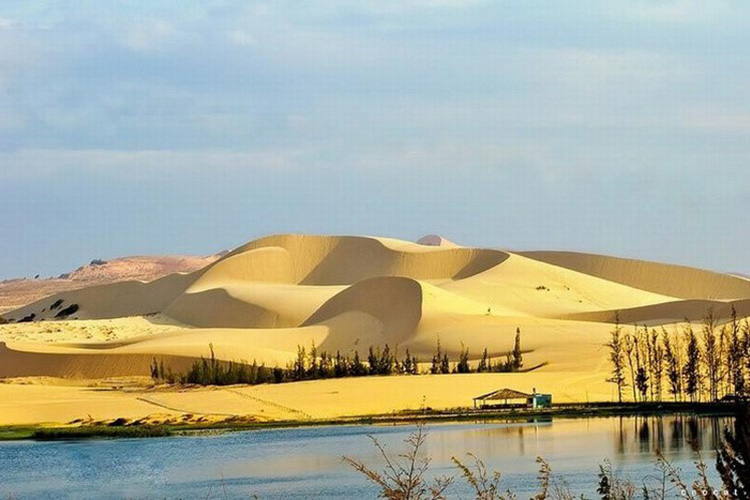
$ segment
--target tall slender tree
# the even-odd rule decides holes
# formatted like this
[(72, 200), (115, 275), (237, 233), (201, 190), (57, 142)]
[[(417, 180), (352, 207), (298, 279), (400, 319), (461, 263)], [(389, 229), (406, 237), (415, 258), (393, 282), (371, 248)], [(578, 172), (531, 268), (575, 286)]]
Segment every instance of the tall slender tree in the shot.
[(625, 353), (630, 375), (630, 384), (632, 389), (634, 402), (638, 400), (636, 381), (636, 374), (634, 358), (635, 343), (633, 337), (629, 333), (625, 333), (623, 340), (623, 344)]
[(698, 340), (691, 325), (688, 323), (685, 333), (686, 341), (686, 361), (683, 369), (684, 387), (685, 392), (691, 402), (695, 402), (700, 397), (700, 373), (701, 355)]
[(660, 341), (660, 337), (656, 329), (652, 329), (650, 339), (652, 353), (651, 386), (653, 388), (652, 399), (661, 401), (663, 393), (664, 352), (664, 348)]
[(517, 372), (523, 365), (523, 360), (521, 346), (521, 332), (520, 327), (517, 328), (514, 342), (513, 355), (512, 370)]
[(702, 345), (701, 360), (704, 366), (708, 384), (708, 399), (713, 402), (718, 400), (719, 387), (720, 363), (716, 332), (716, 322), (712, 310), (709, 310), (703, 320), (702, 325)]
[(664, 355), (665, 359), (667, 380), (669, 381), (669, 392), (672, 396), (674, 401), (681, 399), (682, 391), (682, 365), (679, 353), (679, 346), (675, 345), (671, 339), (669, 334), (666, 329), (662, 327), (662, 343), (664, 346)]
[(623, 350), (622, 328), (619, 323), (619, 315), (616, 315), (616, 321), (615, 326), (610, 333), (610, 340), (606, 345), (609, 349), (609, 355), (612, 368), (611, 377), (606, 381), (616, 385), (618, 396), (618, 402), (622, 404), (623, 398), (623, 390), (627, 385), (625, 374), (625, 362)]

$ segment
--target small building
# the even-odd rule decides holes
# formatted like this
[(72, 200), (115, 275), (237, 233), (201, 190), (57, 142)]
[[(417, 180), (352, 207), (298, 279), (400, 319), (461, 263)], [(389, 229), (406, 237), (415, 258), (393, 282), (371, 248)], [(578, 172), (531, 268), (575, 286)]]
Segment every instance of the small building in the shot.
[(541, 394), (533, 393), (527, 401), (527, 407), (532, 409), (543, 408), (550, 408), (552, 405), (552, 398), (551, 394)]
[(524, 393), (510, 388), (504, 388), (473, 398), (474, 408), (486, 408), (490, 407), (509, 408), (526, 408), (531, 409), (550, 408), (552, 405), (552, 394), (541, 394), (536, 392), (535, 388), (531, 394)]

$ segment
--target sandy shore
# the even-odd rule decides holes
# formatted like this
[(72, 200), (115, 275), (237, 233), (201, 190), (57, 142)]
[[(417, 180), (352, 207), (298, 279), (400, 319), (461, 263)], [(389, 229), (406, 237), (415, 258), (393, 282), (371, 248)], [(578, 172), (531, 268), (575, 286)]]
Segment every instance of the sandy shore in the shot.
[[(560, 374), (551, 372), (534, 374), (469, 374), (371, 377), (310, 381), (270, 385), (214, 387), (187, 389), (164, 387), (146, 388), (144, 379), (134, 382), (130, 380), (80, 381), (74, 384), (56, 379), (18, 379), (0, 385), (0, 425), (63, 424), (82, 420), (88, 422), (113, 420), (119, 418), (156, 421), (185, 416), (223, 419), (234, 416), (254, 418), (260, 421), (275, 420), (309, 420), (389, 413), (426, 408), (441, 410), (472, 406), (472, 397), (503, 387), (524, 387), (529, 384), (541, 387), (557, 384)], [(584, 373), (567, 373), (565, 383), (569, 390), (557, 392), (556, 402), (581, 401), (579, 390), (583, 387), (597, 389), (588, 394), (589, 401), (611, 401), (612, 390), (595, 375)]]

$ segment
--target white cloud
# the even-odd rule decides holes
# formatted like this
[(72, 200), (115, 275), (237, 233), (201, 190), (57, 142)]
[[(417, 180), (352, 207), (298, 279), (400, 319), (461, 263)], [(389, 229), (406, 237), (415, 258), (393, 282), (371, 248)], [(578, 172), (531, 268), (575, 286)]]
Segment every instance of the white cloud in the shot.
[(251, 33), (245, 30), (231, 30), (227, 35), (228, 40), (232, 43), (236, 45), (243, 46), (257, 46), (258, 42), (257, 38)]
[(693, 108), (685, 111), (683, 121), (683, 125), (687, 128), (704, 129), (704, 130), (720, 132), (741, 133), (746, 134), (750, 133), (750, 113), (739, 111), (735, 111), (717, 108), (708, 107), (704, 108)]
[(649, 0), (625, 3), (625, 10), (629, 17), (635, 20), (675, 24), (698, 23), (704, 23), (710, 19), (723, 16), (731, 12), (730, 2), (718, 1), (692, 0), (663, 0), (657, 1)]
[(0, 161), (3, 177), (48, 176), (70, 172), (79, 172), (83, 171), (112, 173), (125, 177), (132, 175), (142, 176), (161, 172), (190, 174), (232, 170), (257, 169), (277, 170), (298, 168), (300, 153), (295, 151), (265, 151), (251, 152), (148, 150), (133, 151), (96, 149), (86, 150), (67, 150), (42, 149), (38, 150), (22, 150), (0, 153)]
[(138, 51), (143, 51), (153, 49), (166, 41), (175, 37), (179, 33), (172, 23), (162, 20), (148, 20), (150, 21), (136, 23), (130, 26), (125, 30), (123, 43), (129, 48)]

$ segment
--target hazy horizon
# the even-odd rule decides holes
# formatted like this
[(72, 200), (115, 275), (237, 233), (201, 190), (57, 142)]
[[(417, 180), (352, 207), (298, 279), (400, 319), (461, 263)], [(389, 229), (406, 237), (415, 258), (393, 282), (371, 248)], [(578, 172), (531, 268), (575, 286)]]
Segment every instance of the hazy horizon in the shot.
[(414, 2), (384, 1), (353, 5), (339, 1), (310, 2), (32, 2), (10, 0), (0, 8), (0, 279), (64, 273), (93, 259), (146, 254), (210, 254), (268, 234), (288, 233), (377, 235), (413, 240), (432, 232), (462, 244), (523, 250), (546, 249), (601, 253), (726, 271), (750, 273), (750, 233), (739, 224), (750, 205), (750, 96), (750, 60), (744, 56), (750, 5), (737, 2), (559, 2), (422, 0)]

